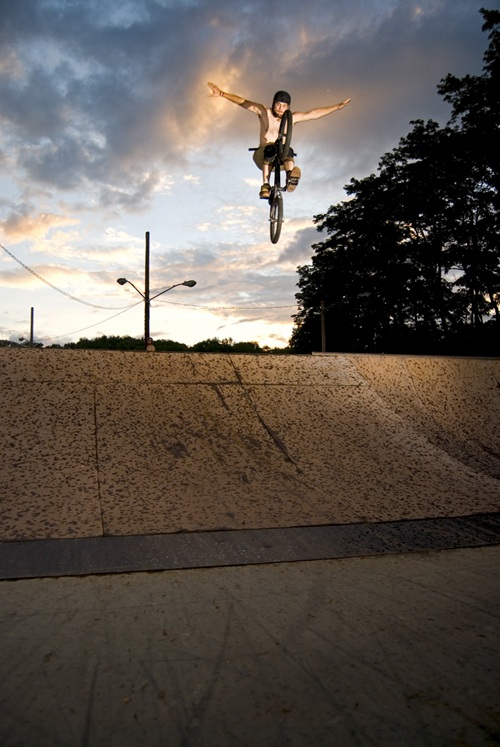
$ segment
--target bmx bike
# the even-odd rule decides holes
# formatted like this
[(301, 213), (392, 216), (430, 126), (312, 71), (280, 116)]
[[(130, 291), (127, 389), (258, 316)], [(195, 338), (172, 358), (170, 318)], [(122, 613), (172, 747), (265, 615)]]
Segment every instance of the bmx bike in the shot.
[[(283, 219), (283, 198), (282, 193), (287, 190), (286, 175), (285, 178), (285, 184), (281, 186), (282, 163), (289, 152), (291, 141), (293, 125), (293, 116), (291, 110), (286, 110), (281, 120), (278, 137), (274, 144), (275, 146), (275, 155), (270, 167), (270, 174), (274, 174), (274, 180), (271, 185), (269, 198), (270, 212), (269, 216), (270, 226), (270, 237), (273, 244), (277, 243), (279, 239), (281, 231)], [(251, 148), (248, 150), (259, 150), (256, 148)]]

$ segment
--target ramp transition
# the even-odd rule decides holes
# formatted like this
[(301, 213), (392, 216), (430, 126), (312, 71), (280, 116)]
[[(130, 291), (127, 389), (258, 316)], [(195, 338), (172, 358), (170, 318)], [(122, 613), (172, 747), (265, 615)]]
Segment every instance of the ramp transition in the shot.
[(0, 440), (3, 459), (0, 505), (0, 541), (17, 541), (297, 527), (455, 517), (500, 512), (500, 360), (356, 355), (281, 356), (1, 349), (0, 354), (2, 401)]

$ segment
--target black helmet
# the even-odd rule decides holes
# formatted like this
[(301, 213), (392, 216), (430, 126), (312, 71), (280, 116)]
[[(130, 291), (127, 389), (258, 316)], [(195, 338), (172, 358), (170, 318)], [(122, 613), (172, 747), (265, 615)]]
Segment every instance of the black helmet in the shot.
[(281, 102), (287, 104), (289, 107), (291, 104), (291, 98), (290, 94), (285, 91), (280, 91), (276, 92), (273, 99), (273, 104), (276, 102)]

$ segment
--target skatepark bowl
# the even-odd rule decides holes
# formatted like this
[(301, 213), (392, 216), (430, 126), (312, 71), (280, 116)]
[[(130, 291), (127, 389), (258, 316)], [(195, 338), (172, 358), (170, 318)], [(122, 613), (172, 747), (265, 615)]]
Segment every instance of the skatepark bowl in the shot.
[(0, 491), (0, 624), (3, 632), (0, 745), (59, 745), (298, 745), (462, 746), (500, 744), (499, 580), (500, 540), (500, 359), (334, 354), (303, 356), (240, 355), (76, 350), (0, 349), (2, 481)]

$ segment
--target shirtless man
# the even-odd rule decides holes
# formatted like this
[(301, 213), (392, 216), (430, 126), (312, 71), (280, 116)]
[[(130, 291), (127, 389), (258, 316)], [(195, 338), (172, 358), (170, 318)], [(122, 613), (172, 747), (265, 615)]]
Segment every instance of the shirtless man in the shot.
[[(254, 161), (263, 172), (263, 184), (258, 197), (268, 200), (270, 193), (269, 177), (270, 173), (270, 167), (275, 155), (275, 149), (274, 145), (279, 133), (280, 121), (285, 111), (291, 107), (291, 97), (286, 91), (279, 91), (275, 94), (271, 109), (261, 104), (249, 101), (237, 95), (226, 93), (213, 83), (209, 82), (208, 85), (211, 90), (210, 97), (222, 97), (256, 114), (260, 119), (260, 142), (259, 147), (254, 154)], [(340, 103), (329, 107), (314, 109), (308, 112), (293, 112), (293, 124), (300, 122), (318, 119), (344, 107), (350, 102), (350, 98)], [(298, 184), (301, 174), (300, 168), (294, 165), (294, 153), (291, 147), (283, 162), (287, 178), (287, 191), (292, 193)]]

